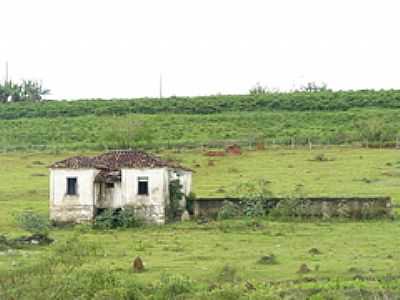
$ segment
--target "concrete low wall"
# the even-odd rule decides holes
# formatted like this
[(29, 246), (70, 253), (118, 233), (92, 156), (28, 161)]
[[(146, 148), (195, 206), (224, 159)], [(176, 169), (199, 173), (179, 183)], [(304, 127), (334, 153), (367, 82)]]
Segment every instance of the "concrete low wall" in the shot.
[[(288, 200), (287, 198), (270, 198), (264, 201), (264, 206), (267, 212), (275, 208), (285, 208), (289, 202), (290, 209), (286, 211), (289, 215), (307, 217), (325, 217), (323, 218), (336, 217), (365, 218), (384, 217), (388, 217), (392, 215), (392, 203), (390, 197), (311, 197), (307, 198), (300, 198)], [(242, 202), (240, 198), (197, 198), (193, 204), (193, 212), (196, 217), (203, 216), (213, 216), (217, 215), (219, 210), (222, 208), (224, 201), (229, 201), (235, 203), (240, 207)]]
[(95, 209), (93, 205), (78, 205), (64, 206), (60, 205), (54, 206), (54, 205), (50, 207), (50, 220), (56, 223), (81, 223), (88, 222), (92, 221), (95, 215)]

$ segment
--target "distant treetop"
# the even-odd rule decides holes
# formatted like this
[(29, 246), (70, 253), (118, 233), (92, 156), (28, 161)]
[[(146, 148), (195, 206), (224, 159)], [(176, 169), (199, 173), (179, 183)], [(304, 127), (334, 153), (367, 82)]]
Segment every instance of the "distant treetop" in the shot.
[(20, 83), (15, 83), (11, 81), (7, 81), (0, 85), (0, 103), (10, 102), (33, 101), (38, 101), (42, 100), (42, 96), (50, 94), (50, 89), (45, 89), (40, 82), (35, 81), (31, 80), (24, 80)]

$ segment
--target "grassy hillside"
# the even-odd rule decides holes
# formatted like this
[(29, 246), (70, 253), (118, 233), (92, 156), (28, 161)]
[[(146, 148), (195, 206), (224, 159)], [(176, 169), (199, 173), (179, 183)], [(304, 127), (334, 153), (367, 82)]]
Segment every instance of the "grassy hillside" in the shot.
[(360, 109), (338, 112), (289, 112), (285, 111), (275, 112), (234, 112), (204, 115), (166, 114), (149, 115), (145, 114), (131, 114), (123, 116), (92, 116), (45, 118), (23, 118), (12, 120), (0, 120), (0, 150), (27, 149), (68, 149), (73, 150), (138, 147), (155, 149), (171, 147), (198, 147), (203, 144), (216, 145), (226, 142), (240, 142), (244, 145), (254, 144), (257, 140), (261, 140), (268, 144), (289, 144), (293, 141), (297, 144), (306, 145), (310, 139), (314, 144), (344, 144), (358, 142), (380, 145), (388, 144), (393, 146), (399, 134), (400, 122), (400, 110), (392, 109)]
[(378, 146), (393, 146), (399, 138), (400, 118), (400, 91), (390, 90), (388, 91), (365, 91), (269, 93), (264, 95), (211, 96), (205, 97), (157, 99), (107, 100), (49, 101), (34, 103), (5, 103), (0, 106), (0, 150), (31, 149), (63, 149), (67, 150), (139, 147), (152, 149), (174, 147), (198, 147), (202, 145), (220, 146), (224, 143), (235, 142), (248, 145), (260, 140), (270, 144), (289, 144), (294, 143), (304, 145), (310, 141), (315, 144), (334, 144), (361, 143)]

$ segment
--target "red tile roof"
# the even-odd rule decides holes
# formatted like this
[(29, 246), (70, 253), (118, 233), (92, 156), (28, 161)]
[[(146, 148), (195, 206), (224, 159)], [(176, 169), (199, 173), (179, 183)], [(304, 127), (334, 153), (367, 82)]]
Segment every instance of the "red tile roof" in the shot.
[(122, 168), (137, 168), (141, 169), (148, 168), (158, 168), (167, 167), (176, 169), (180, 169), (188, 171), (193, 171), (190, 169), (182, 166), (178, 163), (173, 161), (164, 160), (157, 156), (138, 150), (115, 150), (117, 151), (112, 151), (93, 157), (77, 156), (53, 163), (49, 168), (67, 168), (71, 169), (92, 168), (109, 171), (116, 171)]

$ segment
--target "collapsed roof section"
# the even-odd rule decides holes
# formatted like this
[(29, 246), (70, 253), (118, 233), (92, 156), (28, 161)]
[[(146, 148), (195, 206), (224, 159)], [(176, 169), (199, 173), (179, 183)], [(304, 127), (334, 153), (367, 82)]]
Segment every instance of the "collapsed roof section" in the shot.
[(115, 150), (92, 157), (81, 156), (77, 156), (56, 162), (49, 167), (56, 169), (61, 168), (74, 169), (89, 168), (93, 168), (101, 170), (108, 174), (109, 172), (119, 171), (123, 168), (134, 168), (138, 169), (155, 168), (161, 168), (166, 167), (174, 169), (179, 169), (192, 172), (192, 170), (182, 166), (176, 162), (168, 160), (164, 160), (155, 155), (138, 150)]

